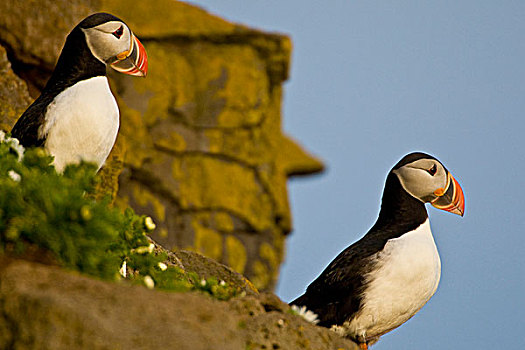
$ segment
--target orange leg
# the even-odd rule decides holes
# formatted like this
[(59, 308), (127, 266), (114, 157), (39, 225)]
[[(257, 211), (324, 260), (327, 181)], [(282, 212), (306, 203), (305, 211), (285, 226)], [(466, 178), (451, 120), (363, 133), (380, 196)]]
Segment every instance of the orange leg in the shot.
[(359, 343), (359, 348), (363, 350), (368, 350), (368, 346), (367, 343)]

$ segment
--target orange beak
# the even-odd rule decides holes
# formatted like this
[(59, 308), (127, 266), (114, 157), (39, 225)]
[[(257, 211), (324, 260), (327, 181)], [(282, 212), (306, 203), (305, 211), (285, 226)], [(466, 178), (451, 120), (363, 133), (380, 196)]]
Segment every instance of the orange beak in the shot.
[(463, 216), (465, 209), (465, 201), (463, 191), (460, 185), (449, 172), (447, 176), (448, 178), (447, 185), (445, 189), (440, 188), (433, 193), (438, 197), (433, 201), (432, 200), (431, 205), (439, 209)]
[(130, 75), (134, 76), (145, 77), (147, 73), (148, 67), (147, 53), (140, 41), (132, 34), (130, 49), (120, 53), (116, 56), (116, 60), (110, 64), (112, 68), (119, 72)]

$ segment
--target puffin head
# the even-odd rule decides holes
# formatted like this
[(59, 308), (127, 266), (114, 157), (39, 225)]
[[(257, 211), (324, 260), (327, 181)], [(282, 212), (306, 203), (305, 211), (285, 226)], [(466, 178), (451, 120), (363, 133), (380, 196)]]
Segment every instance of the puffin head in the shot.
[(405, 191), (415, 198), (424, 203), (429, 203), (433, 206), (439, 209), (463, 216), (465, 208), (465, 201), (463, 191), (459, 184), (452, 175), (439, 160), (425, 153), (416, 152), (407, 155), (398, 162), (394, 167), (392, 171), (398, 178)]
[(113, 15), (105, 13), (96, 13), (86, 18), (77, 25), (85, 35), (87, 44), (93, 56), (103, 63), (122, 73), (137, 76), (146, 77), (148, 66), (147, 55), (143, 46), (137, 38), (123, 21)]

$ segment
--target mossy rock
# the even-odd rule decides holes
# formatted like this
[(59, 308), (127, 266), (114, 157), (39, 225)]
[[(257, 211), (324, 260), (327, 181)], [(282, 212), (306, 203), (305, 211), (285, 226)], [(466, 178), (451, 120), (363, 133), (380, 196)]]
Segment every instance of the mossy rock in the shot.
[(320, 172), (323, 164), (306, 153), (281, 130), (282, 83), (287, 79), (291, 48), (290, 39), (285, 35), (265, 33), (225, 21), (193, 7), (176, 2), (162, 3), (163, 13), (174, 13), (166, 18), (167, 25), (160, 28), (156, 22), (147, 18), (155, 12), (142, 11), (138, 19), (133, 9), (124, 10), (107, 3), (108, 9), (121, 11), (142, 39), (150, 57), (150, 75), (144, 80), (131, 80), (112, 73), (121, 108), (129, 118), (121, 128), (122, 144), (126, 152), (124, 164), (127, 170), (120, 180), (119, 197), (121, 202), (130, 205), (139, 212), (152, 216), (160, 229), (154, 239), (169, 249), (185, 249), (198, 252), (231, 266), (248, 277), (259, 290), (271, 290), (277, 281), (279, 268), (284, 256), (284, 238), (292, 229), (286, 186), (287, 176)]
[[(111, 12), (126, 21), (145, 46), (149, 56), (149, 76), (145, 79), (135, 79), (110, 71), (112, 91), (116, 94), (121, 113), (121, 126), (117, 143), (100, 176), (103, 180), (98, 192), (115, 196), (117, 205), (133, 207), (138, 213), (152, 216), (158, 227), (153, 238), (168, 249), (184, 249), (199, 252), (230, 266), (250, 279), (259, 290), (271, 290), (277, 282), (279, 267), (284, 257), (284, 237), (293, 229), (285, 183), (289, 176), (310, 174), (323, 170), (322, 163), (307, 153), (293, 140), (282, 132), (281, 123), (282, 83), (288, 78), (292, 45), (289, 36), (273, 33), (267, 33), (227, 21), (189, 4), (170, 0), (160, 0), (153, 3), (135, 3), (131, 6), (115, 0), (67, 1), (42, 0), (37, 7), (32, 0), (0, 2), (0, 42), (4, 43), (16, 73), (26, 81), (32, 96), (36, 97), (52, 70), (67, 34), (82, 18), (94, 12)], [(28, 95), (16, 94), (21, 103), (17, 105), (2, 102), (0, 93), (1, 124), (11, 127), (29, 100)]]
[(195, 273), (204, 280), (212, 278), (219, 281), (223, 281), (234, 288), (242, 290), (247, 295), (257, 295), (258, 291), (246, 277), (236, 272), (227, 266), (219, 263), (214, 260), (195, 252), (182, 250), (174, 251), (167, 251), (161, 246), (154, 242), (155, 246), (155, 250), (156, 254), (163, 253), (167, 254), (167, 259), (165, 262), (170, 265), (180, 268), (187, 272), (191, 272)]

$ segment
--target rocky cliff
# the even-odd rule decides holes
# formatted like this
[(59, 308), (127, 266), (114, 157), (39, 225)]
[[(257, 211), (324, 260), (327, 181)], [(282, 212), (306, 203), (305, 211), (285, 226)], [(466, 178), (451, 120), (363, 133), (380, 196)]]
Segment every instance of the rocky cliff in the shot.
[(351, 350), (358, 348), (355, 344), (322, 327), (317, 327), (286, 311), (288, 307), (272, 294), (236, 298), (227, 302), (219, 301), (201, 293), (175, 293), (152, 291), (142, 287), (98, 281), (54, 267), (0, 257), (0, 349), (208, 349), (212, 350), (279, 349)]
[[(106, 193), (114, 194), (118, 190), (117, 205), (131, 205), (137, 212), (152, 216), (159, 227), (153, 237), (168, 249), (179, 248), (194, 250), (228, 265), (247, 276), (260, 290), (272, 290), (277, 279), (279, 267), (284, 257), (284, 238), (292, 229), (286, 186), (288, 176), (311, 174), (322, 170), (322, 163), (307, 153), (281, 130), (282, 83), (287, 79), (290, 61), (291, 41), (286, 35), (266, 33), (228, 22), (187, 4), (170, 0), (124, 2), (111, 0), (73, 1), (42, 0), (37, 3), (33, 1), (4, 1), (0, 3), (0, 44), (5, 48), (13, 70), (28, 86), (32, 97), (36, 97), (52, 71), (67, 33), (87, 14), (102, 11), (113, 13), (126, 21), (146, 47), (149, 58), (149, 76), (145, 79), (136, 79), (110, 72), (112, 89), (116, 93), (121, 113), (121, 125), (118, 141), (103, 172)], [(0, 126), (7, 131), (30, 100), (19, 79), (10, 72), (1, 78), (8, 82), (0, 93), (2, 108)], [(8, 67), (5, 54), (1, 51), (4, 67)]]
[(147, 79), (133, 79), (110, 72), (111, 85), (121, 109), (121, 126), (118, 141), (101, 173), (100, 197), (110, 194), (117, 206), (132, 206), (136, 212), (151, 216), (158, 225), (152, 237), (170, 252), (170, 262), (203, 277), (215, 277), (244, 289), (245, 294), (223, 302), (200, 292), (173, 293), (150, 290), (140, 286), (102, 281), (60, 268), (52, 261), (27, 256), (23, 259), (0, 253), (0, 348), (13, 349), (40, 348), (134, 349), (355, 349), (355, 344), (292, 314), (287, 305), (271, 294), (259, 294), (256, 290), (272, 290), (284, 255), (284, 239), (292, 227), (285, 182), (289, 176), (310, 174), (322, 171), (322, 164), (281, 131), (282, 84), (288, 77), (291, 46), (290, 39), (283, 35), (265, 33), (225, 21), (193, 6), (176, 1), (122, 2), (111, 0), (35, 1), (0, 1), (0, 129), (8, 132), (18, 117), (39, 93), (53, 69), (66, 35), (82, 18), (94, 12), (111, 12), (126, 21), (147, 48), (150, 67)]

